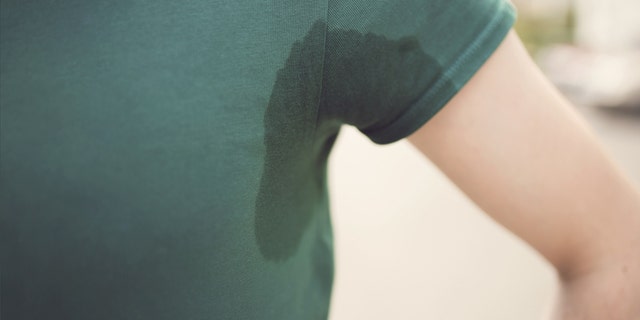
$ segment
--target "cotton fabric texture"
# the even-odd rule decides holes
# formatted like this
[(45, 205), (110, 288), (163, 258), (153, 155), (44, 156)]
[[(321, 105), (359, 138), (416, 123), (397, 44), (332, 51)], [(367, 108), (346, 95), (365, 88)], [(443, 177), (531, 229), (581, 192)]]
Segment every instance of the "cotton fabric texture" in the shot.
[(514, 8), (505, 0), (413, 0), (399, 1), (365, 0), (177, 1), (155, 0), (119, 1), (32, 1), (0, 0), (0, 66), (1, 138), (0, 222), (2, 319), (325, 319), (328, 313), (333, 273), (332, 237), (326, 179), (327, 158), (342, 125), (353, 125), (374, 141), (383, 144), (402, 139), (423, 125), (455, 95), (498, 46), (515, 20)]

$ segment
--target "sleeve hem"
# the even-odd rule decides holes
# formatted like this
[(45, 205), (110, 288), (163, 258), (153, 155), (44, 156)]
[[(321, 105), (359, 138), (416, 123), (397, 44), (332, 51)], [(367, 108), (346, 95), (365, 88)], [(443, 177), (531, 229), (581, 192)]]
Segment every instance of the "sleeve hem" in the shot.
[[(457, 93), (463, 85), (467, 83), (492, 54), (502, 42), (511, 28), (516, 18), (516, 12), (511, 4), (505, 3), (502, 13), (495, 16), (453, 64), (443, 72), (443, 76), (413, 104), (395, 120), (386, 126), (363, 131), (372, 141), (378, 144), (388, 144), (399, 140), (408, 136), (419, 129), (449, 102)], [(455, 79), (462, 84), (460, 88), (445, 85), (451, 79)]]

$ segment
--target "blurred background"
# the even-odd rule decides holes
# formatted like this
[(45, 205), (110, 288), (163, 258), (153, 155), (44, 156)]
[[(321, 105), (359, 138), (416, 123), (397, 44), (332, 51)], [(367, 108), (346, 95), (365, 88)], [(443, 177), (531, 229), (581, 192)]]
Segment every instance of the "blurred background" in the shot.
[[(330, 176), (336, 255), (336, 273), (330, 320), (379, 319), (539, 320), (548, 317), (557, 289), (553, 269), (535, 251), (491, 220), (426, 159), (404, 141), (382, 147), (374, 145), (352, 128), (344, 128), (331, 157)], [(587, 119), (608, 151), (636, 184), (640, 185), (640, 13), (640, 0), (513, 0), (520, 14), (516, 29), (541, 68), (574, 103), (579, 112)]]

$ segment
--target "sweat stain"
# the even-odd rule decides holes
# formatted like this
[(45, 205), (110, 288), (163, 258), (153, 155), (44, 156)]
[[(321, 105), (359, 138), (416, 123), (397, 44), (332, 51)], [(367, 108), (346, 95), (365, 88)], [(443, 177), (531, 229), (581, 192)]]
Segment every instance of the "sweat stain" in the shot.
[(442, 68), (437, 61), (425, 53), (416, 37), (405, 37), (392, 41), (381, 35), (340, 29), (328, 30), (324, 21), (316, 21), (301, 41), (294, 42), (284, 66), (278, 72), (264, 117), (266, 156), (255, 208), (255, 236), (260, 251), (265, 260), (284, 261), (293, 256), (316, 211), (323, 210), (322, 202), (326, 200), (325, 187), (326, 162), (330, 151), (342, 123), (353, 125), (366, 133), (373, 132), (393, 121), (425, 92), (441, 75)]

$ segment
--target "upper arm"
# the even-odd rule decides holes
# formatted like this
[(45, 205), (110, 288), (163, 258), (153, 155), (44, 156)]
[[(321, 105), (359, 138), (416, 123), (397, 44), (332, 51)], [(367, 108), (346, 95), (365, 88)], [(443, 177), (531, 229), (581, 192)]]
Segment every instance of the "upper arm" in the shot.
[(640, 251), (640, 197), (637, 191), (615, 166), (596, 141), (587, 126), (570, 105), (549, 83), (531, 60), (513, 30), (496, 51), (476, 74), (444, 108), (420, 129), (409, 137), (410, 142), (435, 163), (456, 185), (493, 218), (532, 245), (559, 269), (563, 276), (587, 271), (611, 257), (633, 262), (636, 270), (640, 269), (640, 260), (636, 260)]

